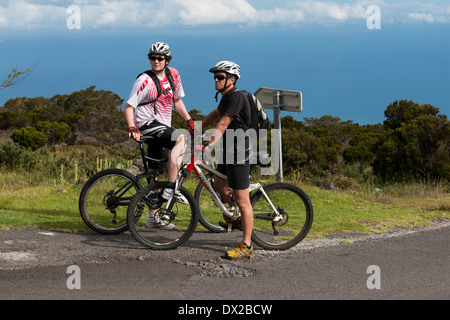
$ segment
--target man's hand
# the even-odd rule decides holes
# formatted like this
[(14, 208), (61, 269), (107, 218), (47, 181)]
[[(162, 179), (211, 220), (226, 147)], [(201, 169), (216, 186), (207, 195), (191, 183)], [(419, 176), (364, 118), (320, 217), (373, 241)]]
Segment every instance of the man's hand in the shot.
[(139, 141), (142, 135), (141, 134), (139, 130), (135, 127), (130, 127), (129, 130), (129, 137), (133, 138), (134, 140)]
[(187, 120), (188, 128), (190, 135), (195, 135), (193, 134), (197, 131), (198, 133), (200, 129), (199, 128), (198, 124), (195, 123), (194, 119), (190, 118), (191, 119)]

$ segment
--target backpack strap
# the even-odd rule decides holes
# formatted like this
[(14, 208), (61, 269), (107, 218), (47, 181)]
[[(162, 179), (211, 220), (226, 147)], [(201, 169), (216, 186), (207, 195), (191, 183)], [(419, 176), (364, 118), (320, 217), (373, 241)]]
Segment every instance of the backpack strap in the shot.
[(241, 90), (237, 89), (233, 94), (240, 91), (241, 92), (244, 94), (248, 101), (248, 106), (245, 111), (247, 118), (247, 123), (240, 115), (240, 114), (236, 116), (236, 120), (240, 123), (244, 130), (245, 131), (246, 131), (250, 128), (251, 120), (251, 113), (252, 111), (250, 99), (252, 99), (252, 94), (244, 90)]
[[(152, 103), (155, 103), (153, 107), (154, 107), (154, 112), (155, 116), (157, 113), (156, 106), (156, 102), (163, 93), (166, 94), (170, 91), (171, 88), (174, 93), (175, 87), (173, 77), (171, 72), (167, 66), (165, 69), (165, 73), (167, 78), (169, 82), (170, 88), (163, 90), (161, 89), (161, 85), (159, 79), (156, 75), (152, 70), (148, 70), (138, 75), (138, 79), (142, 74), (146, 74), (152, 79), (155, 84), (157, 91), (157, 95), (156, 99), (138, 104), (138, 107)], [(172, 98), (172, 102), (174, 105), (174, 98)]]
[(165, 73), (168, 80), (173, 93), (175, 92), (175, 86), (172, 73), (169, 69), (169, 67), (166, 67), (165, 69)]

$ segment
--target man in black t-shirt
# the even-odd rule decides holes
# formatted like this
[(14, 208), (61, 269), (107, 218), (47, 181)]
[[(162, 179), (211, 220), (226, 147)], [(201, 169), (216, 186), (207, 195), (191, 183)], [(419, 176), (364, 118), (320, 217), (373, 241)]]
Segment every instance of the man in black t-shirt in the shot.
[[(241, 77), (240, 67), (235, 63), (228, 61), (221, 61), (214, 67), (209, 70), (214, 74), (215, 88), (217, 92), (222, 94), (222, 98), (217, 109), (213, 110), (202, 122), (202, 127), (205, 128), (219, 119), (216, 129), (221, 133), (223, 152), (223, 161), (218, 165), (217, 170), (226, 175), (228, 179), (224, 180), (216, 177), (214, 183), (214, 188), (219, 192), (226, 203), (231, 203), (232, 195), (240, 210), (243, 234), (243, 240), (236, 249), (226, 252), (227, 257), (234, 260), (253, 257), (253, 247), (251, 244), (251, 236), (253, 225), (253, 212), (249, 196), (249, 180), (250, 168), (249, 157), (251, 153), (251, 148), (247, 137), (239, 140), (241, 130), (248, 127), (250, 107), (247, 97), (244, 93), (236, 89), (236, 82)], [(221, 138), (216, 136), (211, 139), (206, 148), (212, 148)], [(226, 140), (228, 135), (229, 141)]]

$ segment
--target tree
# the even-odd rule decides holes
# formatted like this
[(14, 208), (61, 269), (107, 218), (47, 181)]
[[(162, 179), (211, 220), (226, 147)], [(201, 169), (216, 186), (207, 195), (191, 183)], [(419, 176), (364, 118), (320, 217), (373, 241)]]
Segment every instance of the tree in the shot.
[(119, 109), (122, 105), (124, 100), (122, 99), (116, 94), (110, 91), (100, 90), (95, 90), (96, 86), (92, 86), (86, 89), (74, 92), (69, 95), (58, 95), (51, 98), (51, 104), (63, 106), (66, 113), (79, 114), (87, 114), (91, 112), (117, 113), (121, 113)]
[(439, 113), (439, 109), (427, 104), (421, 106), (412, 101), (402, 100), (400, 101), (396, 101), (390, 104), (384, 112), (386, 119), (383, 124), (386, 129), (392, 129), (394, 130), (402, 125), (402, 123), (406, 123), (410, 121), (418, 118), (423, 115), (430, 115), (436, 117)]
[(372, 164), (376, 175), (385, 180), (408, 180), (428, 178), (428, 177), (450, 179), (450, 150), (449, 146), (450, 130), (449, 123), (446, 115), (439, 115), (439, 109), (429, 105), (419, 105), (411, 101), (402, 100), (390, 104), (385, 112), (387, 119), (384, 123), (385, 134), (380, 138), (375, 147), (376, 151), (376, 156)]
[(17, 67), (13, 67), (11, 73), (8, 75), (6, 80), (4, 80), (0, 86), (0, 90), (2, 90), (9, 87), (15, 86), (19, 84), (25, 80), (27, 78), (28, 78), (32, 71), (32, 69), (30, 68), (26, 69), (28, 70), (22, 71), (18, 70)]
[(339, 118), (330, 116), (324, 116), (320, 118), (305, 118), (306, 124), (300, 121), (296, 121), (290, 116), (286, 116), (281, 119), (282, 134), (283, 170), (288, 173), (303, 168), (314, 171), (319, 174), (328, 171), (334, 171), (337, 167), (339, 151), (342, 145), (341, 141), (342, 129), (350, 123), (343, 123)]
[(377, 143), (384, 133), (384, 129), (382, 125), (379, 124), (375, 125), (367, 125), (363, 127), (358, 127), (354, 136), (349, 139), (349, 146), (343, 150), (342, 156), (345, 162), (349, 164), (359, 163), (360, 172), (363, 172), (364, 168), (370, 164), (374, 160), (375, 156), (375, 152), (374, 148)]

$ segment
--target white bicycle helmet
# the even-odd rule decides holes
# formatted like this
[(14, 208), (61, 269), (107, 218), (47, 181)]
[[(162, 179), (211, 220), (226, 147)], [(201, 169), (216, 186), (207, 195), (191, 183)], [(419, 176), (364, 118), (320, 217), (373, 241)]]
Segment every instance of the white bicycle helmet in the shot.
[(156, 42), (151, 46), (149, 54), (157, 54), (161, 55), (170, 56), (171, 52), (169, 45), (165, 43), (161, 42)]
[(235, 64), (234, 62), (228, 61), (219, 61), (214, 67), (209, 70), (209, 72), (214, 73), (220, 71), (236, 76), (238, 80), (239, 79), (241, 75), (241, 71), (239, 65)]

